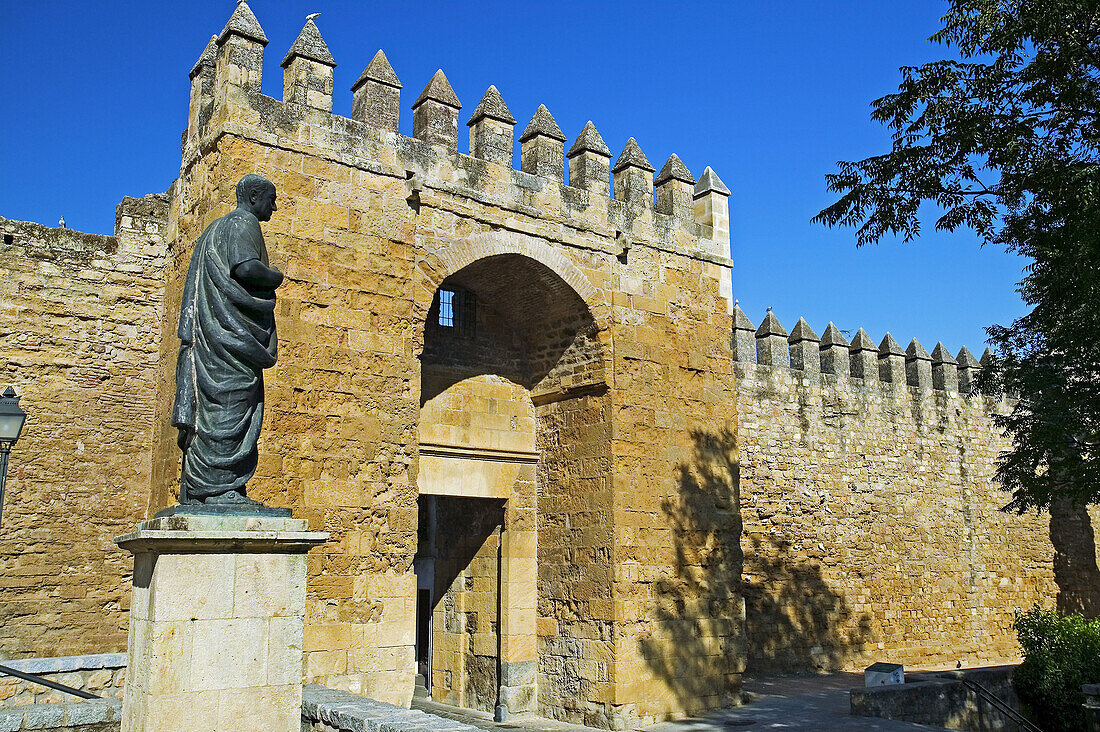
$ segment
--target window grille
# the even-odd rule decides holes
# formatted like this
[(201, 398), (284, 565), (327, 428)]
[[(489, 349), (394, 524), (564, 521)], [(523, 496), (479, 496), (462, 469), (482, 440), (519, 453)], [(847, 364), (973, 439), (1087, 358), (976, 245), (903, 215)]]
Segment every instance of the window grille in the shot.
[(440, 288), (438, 295), (438, 323), (441, 327), (454, 329), (456, 335), (464, 337), (471, 337), (475, 336), (476, 316), (476, 297), (472, 292), (459, 288)]

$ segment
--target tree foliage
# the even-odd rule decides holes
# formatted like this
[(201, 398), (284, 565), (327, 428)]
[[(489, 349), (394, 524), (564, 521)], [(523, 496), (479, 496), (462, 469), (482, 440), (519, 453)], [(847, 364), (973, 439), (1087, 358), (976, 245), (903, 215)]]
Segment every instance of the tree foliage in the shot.
[(921, 233), (919, 209), (927, 201), (939, 207), (937, 230), (973, 229), (983, 241), (1031, 258), (1018, 290), (1032, 311), (1010, 325), (987, 328), (996, 355), (979, 380), (980, 388), (989, 392), (1004, 390), (1020, 395), (1011, 413), (996, 419), (1012, 438), (1012, 448), (1001, 456), (995, 478), (1014, 495), (1008, 507), (1021, 512), (1064, 498), (1079, 503), (1100, 502), (1100, 3), (1095, 0), (951, 0), (940, 31), (930, 39), (954, 48), (956, 57), (902, 69), (899, 90), (873, 102), (872, 118), (893, 130), (891, 151), (856, 162), (839, 162), (837, 171), (826, 176), (828, 188), (843, 195), (813, 219), (821, 223), (856, 227), (859, 246), (893, 234), (910, 241)]
[(1100, 682), (1100, 619), (1087, 621), (1079, 614), (1060, 616), (1057, 612), (1036, 606), (1027, 612), (1016, 616), (1014, 624), (1024, 658), (1023, 662), (1013, 673), (1013, 684), (1028, 716), (1044, 730), (1051, 732), (1084, 730), (1086, 726), (1083, 704), (1085, 700), (1081, 688), (1083, 684)]

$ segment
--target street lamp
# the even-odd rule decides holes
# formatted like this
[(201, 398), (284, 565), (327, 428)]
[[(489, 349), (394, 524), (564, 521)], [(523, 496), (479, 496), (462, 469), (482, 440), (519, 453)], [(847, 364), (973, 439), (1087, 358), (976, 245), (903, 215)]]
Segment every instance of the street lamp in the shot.
[(18, 404), (20, 398), (16, 394), (13, 388), (9, 386), (0, 397), (0, 517), (2, 514), (4, 491), (9, 454), (12, 447), (18, 439), (25, 421), (26, 415), (20, 408)]

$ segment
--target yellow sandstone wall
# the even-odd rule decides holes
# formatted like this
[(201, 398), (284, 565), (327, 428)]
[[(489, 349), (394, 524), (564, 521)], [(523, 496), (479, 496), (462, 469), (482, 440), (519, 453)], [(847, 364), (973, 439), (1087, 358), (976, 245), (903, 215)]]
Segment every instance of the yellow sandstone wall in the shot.
[(154, 195), (139, 199), (127, 198), (117, 207), (115, 236), (95, 235), (0, 218), (0, 389), (10, 385), (23, 397), (19, 406), (29, 415), (22, 434), (11, 455), (0, 532), (0, 657), (10, 658), (124, 651), (126, 646), (131, 559), (111, 542), (147, 516), (151, 464), (150, 441), (154, 419), (161, 324), (167, 195)]
[[(867, 379), (744, 362), (737, 364), (742, 507), (749, 669), (758, 673), (835, 668), (858, 669), (877, 659), (917, 667), (954, 667), (1006, 662), (1019, 656), (1012, 624), (1014, 613), (1038, 602), (1053, 607), (1061, 583), (1088, 583), (1088, 573), (1057, 572), (1050, 535), (1059, 521), (1047, 515), (1001, 513), (1010, 497), (991, 481), (995, 457), (1009, 445), (991, 425), (990, 415), (1009, 406), (985, 397), (963, 397), (956, 388), (940, 389), (883, 382), (875, 372)], [(1095, 539), (1088, 538), (1095, 580)], [(1065, 541), (1082, 541), (1079, 525)]]
[[(415, 350), (423, 313), (418, 313), (407, 284), (412, 278), (411, 213), (402, 199), (386, 216), (385, 184), (367, 173), (301, 153), (221, 136), (214, 151), (185, 164), (181, 186), (180, 263), (184, 263), (201, 229), (233, 206), (235, 182), (246, 172), (262, 173), (277, 185), (279, 212), (263, 227), (271, 261), (288, 275), (279, 292), (276, 314), (280, 362), (265, 374), (266, 406), (259, 467), (248, 493), (272, 505), (290, 506), (315, 529), (332, 532), (331, 542), (309, 556), (304, 673), (310, 680), (406, 704), (412, 692), (411, 676), (415, 581), (410, 569), (416, 545), (416, 421), (420, 385)], [(162, 412), (160, 502), (167, 505), (178, 485), (178, 450), (173, 447), (166, 402)], [(168, 293), (178, 293), (186, 271), (182, 264), (174, 269)], [(171, 359), (166, 356), (161, 378), (171, 383)], [(178, 299), (164, 326), (178, 317)]]

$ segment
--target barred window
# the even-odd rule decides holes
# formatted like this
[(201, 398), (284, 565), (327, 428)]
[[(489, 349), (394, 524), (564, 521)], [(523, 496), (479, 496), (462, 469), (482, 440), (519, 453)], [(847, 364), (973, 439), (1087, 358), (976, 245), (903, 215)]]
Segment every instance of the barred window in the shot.
[(476, 296), (471, 292), (458, 287), (440, 288), (438, 295), (438, 325), (447, 328), (453, 328), (456, 335), (467, 337), (473, 337), (475, 333), (476, 315)]

